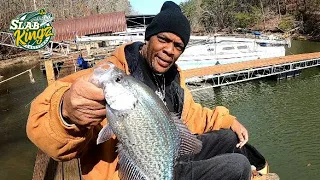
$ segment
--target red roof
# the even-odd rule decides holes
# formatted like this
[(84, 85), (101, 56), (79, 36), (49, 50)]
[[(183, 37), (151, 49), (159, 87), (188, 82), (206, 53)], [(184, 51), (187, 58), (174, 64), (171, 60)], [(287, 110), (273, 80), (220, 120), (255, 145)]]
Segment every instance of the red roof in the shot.
[(118, 32), (125, 31), (126, 27), (126, 20), (124, 12), (115, 12), (113, 13), (101, 14), (78, 18), (64, 20), (62, 21), (57, 21), (52, 23), (55, 30), (55, 36), (53, 39), (54, 41), (71, 40), (75, 39), (75, 36), (83, 36), (89, 34), (94, 34), (108, 32)]

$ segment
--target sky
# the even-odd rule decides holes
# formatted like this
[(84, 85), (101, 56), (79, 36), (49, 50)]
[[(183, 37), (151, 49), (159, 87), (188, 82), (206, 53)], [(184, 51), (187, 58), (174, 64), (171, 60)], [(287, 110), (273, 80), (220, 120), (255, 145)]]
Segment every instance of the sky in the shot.
[[(138, 14), (142, 14), (155, 15), (159, 12), (163, 4), (166, 0), (129, 0), (133, 8)], [(179, 2), (187, 1), (185, 0), (171, 0), (174, 2), (179, 5), (181, 3)]]

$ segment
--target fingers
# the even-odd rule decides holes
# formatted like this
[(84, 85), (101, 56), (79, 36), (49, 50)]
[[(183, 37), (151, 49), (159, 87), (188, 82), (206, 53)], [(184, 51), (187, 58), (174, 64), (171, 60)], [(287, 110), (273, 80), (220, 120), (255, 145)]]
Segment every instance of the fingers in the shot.
[(240, 133), (237, 133), (239, 139), (239, 143), (235, 146), (238, 148), (242, 148), (248, 141), (248, 133), (246, 129), (242, 126), (240, 129)]
[(106, 110), (105, 108), (101, 109), (89, 109), (85, 108), (83, 109), (79, 109), (77, 110), (79, 114), (79, 116), (83, 116), (85, 115), (86, 117), (94, 119), (99, 118), (99, 119), (102, 118), (102, 119), (105, 118), (106, 114)]
[(75, 81), (72, 85), (70, 89), (66, 92), (64, 96), (62, 110), (62, 114), (64, 118), (68, 118), (72, 123), (90, 128), (91, 126), (99, 124), (106, 116), (105, 104), (105, 100), (103, 90), (97, 87), (93, 84), (87, 81), (84, 76), (84, 78), (80, 78)]
[(94, 84), (88, 82), (84, 84), (82, 84), (86, 87), (81, 89), (82, 90), (81, 94), (83, 94), (83, 97), (93, 100), (101, 101), (105, 99), (104, 94), (102, 89), (95, 86)]
[(68, 109), (69, 113), (69, 119), (75, 124), (85, 126), (90, 126), (94, 124), (95, 125), (97, 124), (96, 121), (101, 122), (106, 116), (106, 110), (104, 105), (98, 102), (90, 100), (80, 99), (82, 100), (73, 100), (77, 102), (72, 102)]
[(235, 119), (231, 126), (231, 128), (237, 135), (239, 139), (239, 143), (235, 146), (238, 148), (241, 148), (242, 147), (247, 143), (249, 138), (247, 129), (237, 120)]
[(102, 89), (97, 87), (93, 84), (83, 79), (79, 79), (72, 85), (71, 89), (81, 97), (84, 97), (82, 98), (98, 101), (102, 101), (104, 100), (104, 96), (103, 91)]
[(241, 148), (244, 144), (243, 145), (244, 139), (244, 138), (242, 134), (242, 133), (239, 132), (239, 133), (236, 132), (237, 135), (239, 139), (239, 142), (236, 146), (237, 148)]
[(93, 126), (95, 126), (99, 124), (104, 118), (105, 116), (103, 117), (93, 116), (89, 114), (83, 113), (79, 111), (74, 114), (76, 119), (77, 119), (77, 125), (83, 126), (89, 128)]
[(94, 110), (105, 109), (105, 101), (97, 101), (88, 99), (81, 97), (83, 98), (72, 98), (70, 101), (70, 103), (73, 109), (81, 109)]
[(246, 131), (243, 132), (244, 138), (245, 141), (248, 142), (249, 138), (248, 132), (245, 128), (244, 130)]

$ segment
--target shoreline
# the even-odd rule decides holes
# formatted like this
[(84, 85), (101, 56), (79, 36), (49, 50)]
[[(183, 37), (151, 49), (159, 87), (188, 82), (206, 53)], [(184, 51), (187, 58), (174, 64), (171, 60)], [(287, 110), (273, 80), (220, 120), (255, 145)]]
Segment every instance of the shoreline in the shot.
[[(34, 54), (30, 55), (24, 55), (14, 58), (4, 60), (0, 60), (0, 71), (5, 70), (3, 69), (8, 69), (8, 68), (20, 65), (29, 65), (38, 64), (40, 62), (40, 58), (38, 54)], [(4, 75), (2, 74), (0, 74), (0, 75)]]

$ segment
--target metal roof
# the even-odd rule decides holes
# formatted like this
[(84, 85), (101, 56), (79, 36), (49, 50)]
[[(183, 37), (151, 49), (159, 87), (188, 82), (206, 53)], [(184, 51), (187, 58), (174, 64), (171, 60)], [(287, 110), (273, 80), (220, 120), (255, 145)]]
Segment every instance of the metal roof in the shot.
[(152, 22), (152, 21), (155, 16), (156, 15), (127, 15), (126, 17), (127, 21), (126, 24), (127, 22), (127, 27), (130, 28), (144, 27), (144, 28)]
[(102, 14), (88, 16), (79, 18), (69, 19), (66, 20), (53, 22), (52, 24), (55, 30), (55, 34), (54, 41), (71, 40), (75, 39), (75, 36), (82, 36), (90, 34), (95, 34), (109, 32), (120, 32), (126, 30), (126, 20), (124, 12), (116, 12), (112, 13)]

